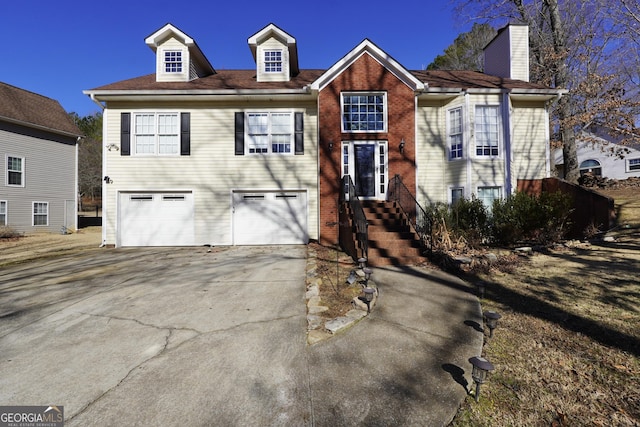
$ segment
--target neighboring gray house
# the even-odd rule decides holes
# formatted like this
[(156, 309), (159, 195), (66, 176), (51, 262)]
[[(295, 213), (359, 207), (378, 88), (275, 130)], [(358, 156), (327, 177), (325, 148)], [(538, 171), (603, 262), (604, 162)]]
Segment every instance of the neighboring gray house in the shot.
[[(578, 161), (581, 176), (585, 173), (591, 173), (596, 176), (612, 179), (623, 180), (632, 177), (640, 177), (640, 146), (617, 144), (611, 140), (615, 139), (607, 136), (602, 132), (597, 133), (585, 132), (576, 140)], [(553, 154), (556, 167), (557, 177), (564, 178), (562, 149), (556, 149)]]
[(2, 162), (0, 169), (0, 226), (8, 226), (22, 233), (51, 232), (77, 228), (77, 144), (81, 136), (81, 132), (59, 103), (52, 99), (0, 82), (0, 158)]

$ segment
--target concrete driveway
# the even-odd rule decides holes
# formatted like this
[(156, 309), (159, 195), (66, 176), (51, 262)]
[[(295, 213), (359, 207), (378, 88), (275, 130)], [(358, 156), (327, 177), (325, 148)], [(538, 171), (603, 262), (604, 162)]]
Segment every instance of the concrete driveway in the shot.
[(273, 426), (448, 425), (471, 384), (469, 357), (480, 354), (482, 346), (482, 319), (478, 301), (464, 281), (448, 275), (420, 268), (376, 269), (373, 275), (382, 293), (372, 314), (346, 332), (310, 347), (306, 343), (306, 310), (305, 303), (306, 247), (302, 246), (147, 249), (90, 249), (78, 255), (43, 258), (2, 268), (0, 279), (0, 405), (63, 405), (67, 426), (136, 426), (141, 425), (230, 426)]
[(306, 357), (306, 309), (304, 303), (304, 283), (306, 248), (302, 246), (278, 247), (235, 247), (207, 252), (207, 248), (151, 249), (127, 249), (92, 251), (84, 255), (32, 262), (3, 269), (0, 284), (0, 405), (63, 405), (68, 426), (119, 425), (299, 425), (309, 418), (308, 376)]

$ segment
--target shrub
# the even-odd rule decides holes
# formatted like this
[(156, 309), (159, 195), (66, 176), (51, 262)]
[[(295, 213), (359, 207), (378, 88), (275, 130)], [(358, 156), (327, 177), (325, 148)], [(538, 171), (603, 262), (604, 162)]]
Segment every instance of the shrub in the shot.
[(544, 244), (552, 241), (556, 241), (563, 237), (566, 227), (567, 218), (571, 210), (571, 201), (569, 197), (559, 192), (555, 193), (544, 193), (539, 196), (532, 196), (519, 192), (502, 200), (496, 200), (493, 207), (491, 223), (491, 233), (493, 242), (508, 245), (524, 240)]
[(452, 207), (444, 203), (437, 203), (433, 204), (427, 208), (426, 212), (433, 225), (434, 244), (446, 250), (459, 246), (464, 243), (473, 247), (479, 246), (488, 236), (488, 213), (486, 208), (479, 199), (473, 197), (471, 200), (463, 199), (458, 200)]
[(0, 239), (7, 239), (19, 237), (22, 236), (16, 230), (8, 226), (0, 226)]

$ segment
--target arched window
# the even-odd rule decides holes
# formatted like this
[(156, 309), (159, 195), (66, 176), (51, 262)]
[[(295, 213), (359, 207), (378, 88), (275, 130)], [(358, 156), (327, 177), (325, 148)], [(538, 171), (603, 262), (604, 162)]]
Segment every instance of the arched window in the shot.
[(581, 163), (579, 168), (581, 177), (586, 173), (590, 173), (596, 176), (602, 176), (602, 171), (601, 167), (600, 162), (594, 159), (590, 159), (582, 162)]

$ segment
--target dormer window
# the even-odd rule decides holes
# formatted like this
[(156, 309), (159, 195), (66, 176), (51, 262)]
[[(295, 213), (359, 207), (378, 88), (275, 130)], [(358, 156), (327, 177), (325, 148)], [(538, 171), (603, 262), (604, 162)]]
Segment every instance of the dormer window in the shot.
[(266, 50), (264, 53), (264, 64), (266, 73), (282, 73), (282, 63), (283, 65), (282, 56), (282, 50)]
[(167, 73), (182, 73), (183, 69), (182, 55), (182, 51), (165, 51), (164, 56), (164, 71)]

